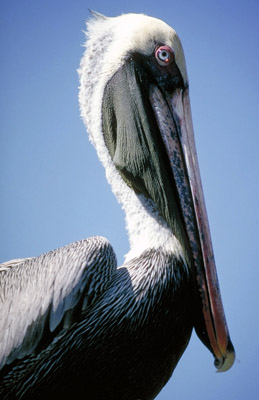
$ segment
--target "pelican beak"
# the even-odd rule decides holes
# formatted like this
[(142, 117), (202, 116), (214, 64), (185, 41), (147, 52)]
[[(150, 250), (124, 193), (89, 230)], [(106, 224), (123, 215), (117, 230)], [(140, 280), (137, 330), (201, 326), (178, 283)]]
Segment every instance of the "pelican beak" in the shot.
[(150, 90), (151, 103), (153, 107), (169, 160), (174, 179), (174, 183), (177, 189), (178, 197), (191, 252), (192, 261), (197, 279), (199, 308), (202, 309), (202, 313), (194, 323), (197, 334), (204, 343), (212, 352), (215, 358), (215, 365), (218, 371), (227, 371), (235, 361), (235, 353), (229, 335), (220, 293), (207, 214), (202, 187), (195, 145), (188, 88), (176, 88), (172, 94), (165, 95), (157, 86), (152, 86)]
[(194, 298), (196, 303), (194, 326), (199, 337), (214, 355), (216, 368), (220, 371), (225, 371), (231, 367), (236, 356), (230, 340), (221, 299), (215, 264), (209, 227), (201, 182), (195, 146), (188, 90), (177, 68), (173, 71), (173, 85), (167, 89), (154, 80), (150, 81), (148, 62), (132, 58), (119, 69), (105, 87), (102, 114), (104, 140), (114, 164), (124, 180), (135, 192), (153, 200), (157, 208), (181, 244), (184, 256), (188, 260), (194, 279)]

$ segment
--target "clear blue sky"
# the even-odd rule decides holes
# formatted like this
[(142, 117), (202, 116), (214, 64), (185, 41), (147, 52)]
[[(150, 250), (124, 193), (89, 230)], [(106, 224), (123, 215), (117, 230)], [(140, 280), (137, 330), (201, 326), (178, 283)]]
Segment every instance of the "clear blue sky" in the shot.
[(124, 224), (124, 216), (105, 179), (105, 174), (89, 141), (79, 114), (77, 70), (83, 51), (85, 20), (89, 17), (88, 7), (110, 16), (128, 12), (142, 12), (164, 20), (176, 29), (182, 40), (186, 56), (190, 85), (193, 118), (199, 159), (224, 306), (232, 339), (236, 349), (237, 361), (229, 373), (215, 374), (212, 356), (194, 335), (171, 380), (156, 399), (163, 400), (182, 400), (255, 399), (259, 392), (258, 371), (259, 347), (259, 327), (258, 206), (259, 202), (258, 189), (258, 128), (259, 124), (258, 93), (258, 25), (259, 9), (257, 0), (227, 0), (207, 1), (167, 0), (155, 2), (144, 0), (121, 1), (87, 0), (2, 0), (0, 4), (0, 78), (1, 82), (0, 99), (0, 189), (0, 262), (13, 258), (34, 256), (79, 239), (97, 234), (106, 236), (114, 247), (121, 263), (128, 247)]

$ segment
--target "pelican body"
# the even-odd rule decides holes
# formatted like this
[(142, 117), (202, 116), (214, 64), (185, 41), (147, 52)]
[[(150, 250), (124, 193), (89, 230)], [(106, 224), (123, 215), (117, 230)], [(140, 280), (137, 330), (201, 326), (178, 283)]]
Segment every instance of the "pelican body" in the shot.
[(217, 369), (225, 372), (234, 362), (234, 350), (230, 340), (220, 295), (194, 140), (189, 99), (189, 86), (182, 46), (176, 32), (162, 21), (144, 15), (130, 14), (110, 18), (94, 13), (88, 22), (86, 48), (79, 70), (80, 84), (79, 102), (82, 116), (113, 191), (125, 212), (130, 248), (123, 265), (118, 267), (113, 249), (105, 238), (95, 237), (76, 242), (36, 258), (16, 260), (1, 264), (0, 272), (0, 333), (0, 399), (45, 399), (50, 395), (57, 399), (72, 396), (78, 399), (104, 400), (153, 400), (169, 379), (189, 341), (193, 328), (214, 356)]

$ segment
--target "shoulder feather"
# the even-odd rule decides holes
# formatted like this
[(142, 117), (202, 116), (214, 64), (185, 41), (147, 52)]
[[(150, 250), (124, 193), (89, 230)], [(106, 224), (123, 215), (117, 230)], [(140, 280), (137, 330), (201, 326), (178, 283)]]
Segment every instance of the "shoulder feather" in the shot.
[(3, 365), (11, 363), (15, 359), (34, 353), (41, 342), (46, 342), (46, 336), (53, 338), (60, 330), (68, 328), (79, 319), (82, 312), (86, 310), (89, 305), (95, 302), (97, 297), (105, 290), (116, 268), (116, 257), (110, 244), (104, 237), (94, 237), (73, 243), (35, 258), (20, 260), (13, 260), (9, 263), (0, 264), (0, 330), (1, 334), (0, 349), (0, 369)]

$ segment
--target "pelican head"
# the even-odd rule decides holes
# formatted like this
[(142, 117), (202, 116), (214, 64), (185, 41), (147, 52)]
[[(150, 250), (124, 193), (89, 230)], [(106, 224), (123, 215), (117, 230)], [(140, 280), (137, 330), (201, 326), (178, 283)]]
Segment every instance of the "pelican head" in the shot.
[(107, 18), (95, 12), (87, 25), (87, 35), (86, 50), (80, 66), (80, 91), (79, 98), (82, 117), (99, 157), (105, 168), (107, 177), (113, 191), (125, 210), (127, 227), (131, 246), (126, 261), (138, 256), (147, 248), (157, 249), (162, 247), (181, 257), (194, 278), (194, 297), (197, 302), (197, 314), (194, 319), (194, 326), (200, 338), (213, 354), (218, 371), (226, 371), (234, 362), (234, 351), (229, 336), (220, 294), (209, 228), (195, 147), (189, 97), (189, 85), (183, 49), (175, 30), (162, 21), (145, 15), (128, 14), (113, 18)]

